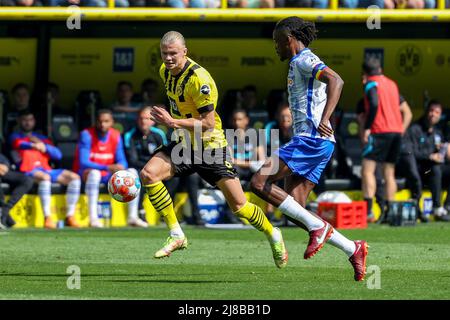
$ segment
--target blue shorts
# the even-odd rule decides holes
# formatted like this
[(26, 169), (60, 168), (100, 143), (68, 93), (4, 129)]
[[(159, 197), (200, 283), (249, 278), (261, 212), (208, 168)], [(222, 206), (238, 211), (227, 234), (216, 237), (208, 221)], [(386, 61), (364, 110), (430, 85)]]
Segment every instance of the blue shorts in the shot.
[(33, 177), (36, 171), (37, 172), (43, 172), (49, 174), (51, 178), (51, 182), (53, 183), (57, 182), (58, 177), (60, 176), (65, 169), (56, 169), (46, 170), (42, 168), (36, 168), (29, 172), (24, 173), (28, 176)]
[(301, 176), (318, 185), (318, 183), (321, 176), (334, 151), (334, 142), (328, 140), (311, 138), (304, 136), (294, 136), (290, 141), (274, 152), (291, 170), (293, 173)]
[(112, 175), (113, 174), (109, 173), (106, 175), (101, 177), (101, 183), (106, 184), (108, 184), (108, 182), (110, 178)]

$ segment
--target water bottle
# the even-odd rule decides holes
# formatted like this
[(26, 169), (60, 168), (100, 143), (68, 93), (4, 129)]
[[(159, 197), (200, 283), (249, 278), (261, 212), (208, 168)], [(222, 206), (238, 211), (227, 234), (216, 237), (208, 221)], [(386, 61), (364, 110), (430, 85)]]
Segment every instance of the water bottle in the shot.
[(111, 225), (111, 218), (110, 203), (108, 202), (98, 202), (98, 216), (103, 219), (103, 223), (104, 227), (110, 227)]
[(431, 214), (433, 209), (433, 207), (432, 198), (424, 198), (423, 205), (423, 214), (426, 216)]
[(102, 214), (104, 218), (104, 224), (107, 228), (111, 227), (111, 216), (110, 203), (108, 202), (103, 202), (102, 205)]

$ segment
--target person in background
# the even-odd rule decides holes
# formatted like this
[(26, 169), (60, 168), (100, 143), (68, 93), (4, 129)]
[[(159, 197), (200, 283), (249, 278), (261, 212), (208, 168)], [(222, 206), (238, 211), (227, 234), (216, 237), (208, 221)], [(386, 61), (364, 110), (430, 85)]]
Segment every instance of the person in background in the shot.
[(233, 163), (236, 167), (237, 174), (242, 182), (249, 183), (254, 172), (255, 172), (263, 165), (265, 158), (265, 149), (263, 143), (259, 139), (259, 132), (256, 130), (249, 129), (249, 118), (246, 111), (242, 109), (233, 111), (233, 125), (237, 141), (232, 143), (233, 147), (233, 158), (232, 156)]
[[(413, 150), (419, 169), (423, 176), (424, 181), (427, 181), (432, 194), (433, 208), (433, 215), (435, 220), (442, 221), (450, 221), (450, 218), (446, 209), (441, 206), (442, 180), (442, 173), (445, 160), (448, 155), (448, 144), (444, 144), (443, 134), (437, 126), (441, 118), (443, 107), (439, 101), (435, 100), (430, 100), (425, 113), (420, 119), (411, 126), (409, 134), (412, 142)], [(445, 201), (446, 206), (450, 206), (450, 190), (448, 190), (447, 197)]]
[(141, 85), (141, 91), (140, 95), (141, 97), (141, 101), (144, 106), (150, 106), (162, 104), (158, 100), (158, 94), (159, 86), (158, 82), (152, 79), (148, 78), (143, 81)]
[[(150, 115), (151, 106), (144, 107), (139, 111), (136, 126), (125, 133), (124, 138), (125, 151), (130, 169), (137, 170), (136, 172), (141, 171), (147, 162), (160, 147), (167, 144), (167, 139), (163, 131), (154, 126), (155, 122), (151, 120)], [(139, 226), (146, 227), (147, 225), (143, 218), (145, 215), (145, 211), (141, 200), (145, 193), (144, 188), (141, 188), (140, 195), (135, 200), (138, 204), (138, 206), (133, 206), (133, 211), (129, 210), (128, 224), (132, 226)], [(138, 211), (140, 216), (138, 218)]]
[[(267, 148), (266, 155), (271, 156), (275, 150), (279, 149), (283, 145), (284, 145), (292, 139), (293, 135), (293, 125), (292, 114), (290, 110), (287, 100), (279, 103), (275, 116), (275, 121), (270, 122), (267, 124), (265, 129), (266, 133), (266, 138)], [(274, 206), (268, 202), (267, 210), (266, 214), (275, 224), (279, 222), (275, 220), (274, 210)], [(280, 188), (284, 188), (284, 181), (281, 180), (276, 183)], [(283, 216), (284, 224), (287, 225), (288, 221), (285, 216)], [(274, 131), (271, 130), (276, 130), (277, 136), (273, 136)]]
[(363, 150), (362, 173), (362, 188), (364, 198), (368, 205), (368, 209), (369, 215), (372, 211), (372, 203), (376, 190), (376, 184), (375, 171), (378, 163), (382, 165), (383, 175), (385, 182), (385, 198), (388, 209), (391, 202), (395, 200), (395, 194), (397, 190), (397, 186), (395, 176), (395, 165), (399, 158), (401, 145), (401, 139), (404, 129), (408, 127), (411, 118), (407, 116), (402, 116), (402, 112), (399, 106), (400, 102), (400, 94), (396, 83), (384, 75), (382, 73), (381, 65), (379, 60), (375, 58), (367, 58), (363, 64), (363, 72), (365, 119), (361, 139), (364, 146)]
[[(119, 131), (113, 128), (114, 120), (111, 110), (107, 109), (101, 109), (97, 111), (95, 126), (86, 129), (81, 132), (75, 155), (75, 159), (73, 171), (78, 173), (86, 184), (85, 191), (88, 198), (88, 206), (90, 221), (90, 226), (96, 228), (102, 228), (103, 226), (98, 216), (98, 203), (100, 183), (107, 184), (109, 179), (114, 172), (127, 169), (128, 165), (125, 154), (122, 138)], [(138, 203), (135, 199), (128, 204), (128, 217), (132, 216), (137, 210)], [(132, 171), (136, 174), (136, 170)]]
[[(15, 225), (14, 219), (10, 216), (9, 212), (20, 200), (23, 196), (30, 191), (33, 186), (33, 179), (27, 176), (20, 172), (12, 171), (10, 162), (4, 154), (0, 154), (0, 229), (5, 228), (9, 228)], [(7, 183), (11, 188), (10, 197), (8, 201), (6, 201), (3, 192), (3, 188), (1, 187), (1, 183)]]
[(111, 108), (114, 113), (124, 113), (128, 115), (128, 117), (135, 119), (137, 114), (141, 107), (141, 103), (136, 103), (132, 101), (133, 93), (133, 87), (131, 83), (127, 81), (120, 81), (117, 86), (116, 92), (117, 100), (111, 104)]
[(256, 87), (253, 85), (247, 85), (241, 90), (242, 104), (242, 108), (246, 110), (248, 115), (250, 119), (249, 127), (257, 129), (262, 129), (268, 121), (268, 111), (264, 108), (258, 104), (257, 91)]
[(28, 109), (31, 109), (30, 100), (30, 94), (29, 87), (24, 83), (17, 83), (12, 89), (11, 93), (12, 95), (12, 99), (11, 104), (9, 110), (4, 110), (4, 129), (5, 137), (7, 137), (14, 131), (18, 130), (17, 118), (20, 111)]
[(36, 121), (34, 116), (30, 109), (20, 111), (18, 120), (20, 131), (12, 133), (9, 139), (10, 145), (17, 155), (16, 164), (20, 171), (33, 178), (38, 185), (38, 192), (45, 218), (44, 228), (53, 229), (57, 227), (51, 218), (51, 183), (59, 183), (67, 187), (66, 198), (66, 225), (72, 227), (79, 227), (74, 217), (76, 207), (80, 194), (81, 181), (79, 176), (75, 173), (68, 170), (60, 169), (53, 169), (50, 165), (50, 161), (54, 160), (59, 161), (62, 157), (62, 153), (52, 142), (49, 138), (33, 131), (35, 127)]

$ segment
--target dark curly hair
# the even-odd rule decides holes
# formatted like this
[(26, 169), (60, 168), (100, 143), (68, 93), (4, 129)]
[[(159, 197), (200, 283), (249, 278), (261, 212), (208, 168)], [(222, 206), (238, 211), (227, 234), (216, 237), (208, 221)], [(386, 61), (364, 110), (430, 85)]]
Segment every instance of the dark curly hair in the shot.
[(314, 23), (295, 16), (292, 16), (281, 20), (276, 24), (275, 29), (278, 30), (284, 29), (291, 35), (295, 37), (298, 40), (302, 42), (305, 47), (308, 47), (311, 42), (317, 38), (317, 30)]

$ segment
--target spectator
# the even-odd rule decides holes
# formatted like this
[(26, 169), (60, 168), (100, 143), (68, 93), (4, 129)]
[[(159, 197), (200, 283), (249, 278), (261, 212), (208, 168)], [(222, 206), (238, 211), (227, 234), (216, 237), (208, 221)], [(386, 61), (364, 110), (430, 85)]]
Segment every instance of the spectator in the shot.
[(151, 106), (161, 104), (158, 100), (158, 95), (159, 83), (156, 81), (152, 79), (148, 78), (143, 81), (141, 87), (141, 101), (144, 106)]
[(9, 228), (15, 225), (14, 219), (10, 216), (9, 212), (22, 197), (25, 194), (30, 191), (33, 185), (33, 180), (22, 173), (13, 171), (11, 170), (11, 166), (9, 160), (2, 154), (0, 154), (0, 184), (5, 183), (9, 184), (11, 188), (10, 197), (6, 203), (1, 184), (0, 187), (0, 228)]
[[(269, 122), (266, 126), (265, 130), (266, 132), (266, 136), (267, 150), (266, 155), (271, 156), (276, 149), (290, 141), (293, 135), (292, 119), (292, 115), (289, 106), (288, 101), (279, 103), (275, 116), (275, 121)], [(280, 223), (277, 221), (275, 221), (274, 208), (272, 204), (268, 203), (266, 211), (267, 215), (274, 224), (274, 225)], [(284, 188), (284, 181), (281, 180), (277, 182), (278, 187)], [(288, 224), (288, 220), (284, 216), (284, 224), (287, 225)], [(276, 130), (277, 136), (272, 135), (273, 131), (271, 130)]]
[[(150, 113), (151, 107), (143, 107), (138, 114), (137, 125), (129, 131), (125, 133), (124, 138), (125, 150), (129, 166), (134, 169), (135, 168), (139, 173), (157, 149), (164, 145), (167, 145), (167, 139), (163, 131), (155, 127), (154, 126), (155, 122), (151, 120)], [(141, 188), (141, 194), (133, 201), (128, 205), (132, 207), (129, 211), (128, 224), (132, 226), (141, 226), (146, 227), (147, 223), (138, 217), (138, 209), (141, 217), (145, 217), (145, 211), (141, 200), (144, 194), (144, 188)]]
[(431, 8), (435, 8), (436, 5), (435, 0), (384, 0), (384, 8), (389, 9), (416, 9)]
[(395, 164), (398, 160), (401, 143), (401, 136), (405, 127), (410, 124), (405, 123), (407, 118), (403, 117), (399, 107), (400, 95), (396, 83), (382, 74), (381, 66), (379, 60), (374, 58), (369, 58), (363, 64), (363, 78), (365, 101), (365, 119), (364, 130), (362, 136), (362, 140), (364, 147), (363, 151), (362, 172), (362, 186), (364, 199), (367, 201), (369, 215), (372, 211), (372, 203), (376, 190), (376, 183), (375, 172), (377, 163), (382, 164), (383, 168), (383, 175), (386, 186), (386, 200), (389, 209), (389, 203), (395, 200), (395, 195), (397, 188), (395, 177)]
[[(437, 127), (441, 116), (443, 107), (437, 100), (431, 100), (428, 104), (425, 115), (417, 122), (412, 125), (409, 132), (411, 139), (415, 156), (418, 162), (419, 170), (423, 175), (424, 181), (427, 181), (432, 194), (433, 208), (433, 215), (436, 220), (450, 221), (450, 218), (446, 209), (441, 206), (442, 178), (443, 164), (448, 153), (447, 147), (443, 142), (443, 134)], [(450, 205), (450, 193), (448, 193), (445, 203), (446, 207)]]
[[(59, 6), (63, 6), (78, 5), (84, 7), (107, 7), (108, 5), (108, 0), (48, 0), (48, 6), (53, 6), (51, 7)], [(115, 7), (129, 7), (129, 3), (128, 0), (114, 0), (115, 2)]]
[(124, 113), (128, 115), (128, 119), (129, 118), (137, 119), (137, 113), (141, 107), (141, 103), (132, 102), (133, 92), (133, 88), (131, 83), (127, 81), (120, 81), (117, 86), (116, 95), (117, 93), (117, 100), (111, 105), (111, 109), (116, 113)]
[(27, 85), (23, 83), (18, 83), (13, 87), (11, 92), (12, 94), (12, 102), (9, 111), (6, 111), (4, 118), (4, 131), (6, 136), (9, 136), (11, 132), (18, 130), (17, 120), (18, 114), (20, 111), (31, 108), (30, 103), (30, 94), (29, 89)]
[[(122, 139), (118, 130), (113, 128), (114, 122), (113, 116), (111, 110), (107, 109), (100, 109), (97, 113), (95, 126), (86, 129), (81, 132), (75, 155), (73, 171), (78, 173), (86, 183), (85, 192), (88, 198), (88, 205), (91, 227), (102, 228), (103, 226), (98, 218), (97, 206), (98, 202), (100, 183), (106, 184), (113, 173), (117, 171), (126, 169), (128, 165), (125, 154)], [(131, 206), (127, 209), (130, 211)]]
[(227, 5), (231, 8), (274, 8), (275, 6), (275, 1), (273, 0), (229, 0)]
[(257, 91), (256, 87), (252, 85), (248, 85), (243, 88), (241, 92), (242, 96), (242, 106), (247, 112), (248, 116), (250, 119), (249, 127), (257, 129), (262, 129), (268, 121), (268, 113), (266, 109), (262, 107), (258, 104)]
[(161, 7), (165, 6), (165, 0), (129, 0), (130, 7)]
[(237, 137), (237, 141), (233, 141), (233, 163), (236, 167), (236, 170), (241, 181), (244, 182), (249, 183), (254, 172), (255, 172), (261, 167), (264, 162), (265, 156), (265, 150), (264, 146), (259, 139), (259, 132), (256, 130), (249, 129), (249, 118), (246, 111), (237, 109), (233, 113), (233, 126), (235, 130), (235, 136)]
[(340, 7), (349, 8), (366, 8), (370, 6), (376, 6), (380, 8), (381, 9), (386, 8), (393, 9), (393, 6), (392, 8), (390, 7), (391, 3), (395, 0), (340, 0), (339, 3)]
[(307, 8), (311, 7), (316, 8), (325, 9), (329, 7), (329, 3), (328, 0), (276, 0), (276, 7), (286, 7), (303, 8), (301, 7)]
[[(287, 102), (283, 102), (279, 104), (275, 116), (276, 120), (268, 123), (265, 128), (266, 132), (267, 152), (268, 155), (271, 155), (276, 149), (290, 141), (293, 135), (292, 120), (292, 115), (289, 108), (289, 104)], [(278, 130), (278, 139), (273, 139), (271, 130)]]
[(35, 6), (42, 6), (42, 5), (41, 1), (37, 0), (15, 0), (15, 6), (24, 6), (28, 7)]
[(167, 6), (175, 8), (189, 8), (187, 7), (194, 8), (216, 8), (220, 7), (220, 1), (218, 0), (166, 0)]
[(49, 105), (51, 109), (53, 115), (57, 114), (60, 115), (72, 115), (73, 113), (72, 111), (67, 108), (62, 106), (60, 103), (60, 92), (59, 87), (57, 84), (49, 82), (47, 86), (45, 100), (47, 105)]
[[(404, 133), (402, 140), (399, 160), (396, 165), (396, 173), (398, 172), (399, 175), (405, 177), (407, 186), (411, 191), (411, 198), (414, 202), (418, 204), (421, 198), (422, 194), (422, 182), (420, 174), (418, 168), (416, 159), (414, 155), (414, 149), (410, 134), (410, 129), (404, 127)], [(400, 109), (405, 108), (407, 111), (401, 110), (402, 114), (408, 114), (412, 120), (412, 113), (410, 109), (409, 105), (402, 95), (400, 97)], [(419, 209), (418, 218), (423, 222), (428, 222), (428, 219), (424, 216), (422, 211), (417, 207)]]
[(66, 225), (73, 227), (79, 227), (74, 218), (75, 209), (79, 198), (81, 182), (79, 176), (73, 172), (62, 169), (53, 169), (50, 165), (50, 160), (59, 160), (63, 157), (60, 150), (54, 146), (49, 138), (43, 135), (33, 132), (36, 122), (33, 113), (28, 109), (20, 111), (18, 120), (20, 131), (12, 133), (10, 137), (10, 145), (17, 155), (16, 164), (21, 172), (34, 179), (38, 184), (38, 192), (45, 218), (45, 227), (52, 229), (56, 227), (51, 218), (51, 183), (57, 183), (67, 186), (66, 203)]

